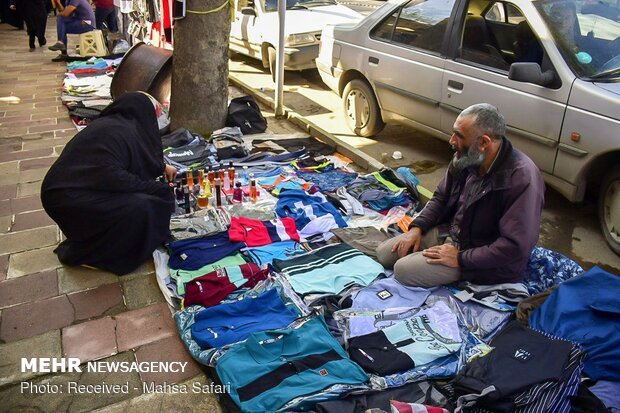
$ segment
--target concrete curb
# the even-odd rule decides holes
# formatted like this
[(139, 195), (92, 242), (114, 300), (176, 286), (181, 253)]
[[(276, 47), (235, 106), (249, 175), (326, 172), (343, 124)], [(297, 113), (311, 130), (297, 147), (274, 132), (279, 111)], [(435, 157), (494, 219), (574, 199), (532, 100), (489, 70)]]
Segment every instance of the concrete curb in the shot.
[[(298, 113), (284, 105), (284, 112), (287, 120), (305, 130), (312, 136), (319, 138), (324, 141), (335, 146), (337, 151), (348, 157), (358, 165), (369, 172), (377, 171), (387, 166), (344, 141), (333, 134), (325, 130)], [(229, 81), (234, 85), (250, 95), (254, 96), (257, 101), (275, 110), (275, 101), (269, 96), (261, 91), (254, 88), (233, 75), (229, 74)], [(432, 197), (433, 193), (420, 185), (416, 186), (424, 203)]]
[[(361, 167), (370, 172), (382, 169), (385, 165), (356, 148), (345, 142), (341, 139), (317, 125), (293, 110), (285, 106), (284, 111), (287, 120), (303, 129), (313, 136), (319, 138), (327, 143), (335, 146), (337, 151), (348, 157)], [(269, 96), (261, 91), (254, 88), (233, 75), (229, 75), (229, 79), (233, 84), (241, 89), (245, 92), (252, 95), (261, 103), (275, 110), (275, 101)]]

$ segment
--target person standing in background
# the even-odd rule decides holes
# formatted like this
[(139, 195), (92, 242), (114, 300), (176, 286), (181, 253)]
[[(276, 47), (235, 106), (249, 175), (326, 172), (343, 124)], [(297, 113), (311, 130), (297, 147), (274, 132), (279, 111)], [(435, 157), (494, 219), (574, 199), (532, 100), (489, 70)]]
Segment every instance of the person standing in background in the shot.
[(47, 13), (45, 0), (11, 0), (10, 10), (18, 10), (21, 14), (26, 24), (27, 33), (29, 37), (29, 52), (35, 52), (35, 38), (37, 39), (40, 47), (44, 46), (46, 43), (45, 33), (47, 20)]
[(16, 8), (11, 8), (12, 0), (0, 0), (0, 23), (8, 24), (14, 27), (18, 30), (23, 30), (24, 26), (23, 18), (20, 11)]
[(116, 12), (113, 0), (92, 0), (96, 7), (95, 11), (96, 25), (97, 30), (102, 30), (105, 24), (110, 32), (116, 33), (118, 30)]

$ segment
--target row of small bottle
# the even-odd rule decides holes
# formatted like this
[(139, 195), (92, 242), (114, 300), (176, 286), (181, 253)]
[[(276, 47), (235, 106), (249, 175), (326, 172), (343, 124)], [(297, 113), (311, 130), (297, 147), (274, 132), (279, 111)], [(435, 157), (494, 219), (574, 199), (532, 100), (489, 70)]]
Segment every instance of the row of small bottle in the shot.
[(221, 168), (216, 172), (210, 166), (206, 174), (204, 169), (196, 170), (190, 169), (186, 172), (181, 173), (174, 187), (175, 196), (177, 204), (187, 213), (191, 212), (192, 208), (192, 198), (195, 198), (195, 207), (200, 209), (205, 208), (211, 205), (219, 207), (226, 203), (231, 204), (242, 204), (245, 200), (244, 192), (242, 183), (247, 182), (246, 187), (249, 201), (255, 203), (259, 195), (253, 174), (247, 172), (247, 166), (243, 166), (243, 171), (241, 177), (236, 172), (231, 162), (228, 169)]

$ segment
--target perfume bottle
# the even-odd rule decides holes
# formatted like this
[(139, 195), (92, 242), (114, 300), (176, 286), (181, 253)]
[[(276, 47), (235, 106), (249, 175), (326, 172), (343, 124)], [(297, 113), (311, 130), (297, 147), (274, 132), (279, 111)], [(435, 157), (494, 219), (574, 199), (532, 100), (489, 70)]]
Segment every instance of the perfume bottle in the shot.
[(215, 183), (215, 192), (216, 202), (216, 206), (222, 206), (221, 187), (221, 182), (219, 178), (216, 178)]
[(242, 171), (240, 177), (241, 182), (243, 186), (247, 186), (249, 183), (248, 168), (247, 166), (243, 166)]
[(235, 169), (232, 162), (231, 163), (230, 161), (228, 170), (229, 188), (232, 189), (234, 188), (235, 176)]
[(198, 206), (202, 209), (207, 208), (209, 205), (209, 198), (203, 193), (198, 196), (197, 201)]
[(206, 180), (204, 180), (203, 187), (203, 194), (205, 194), (209, 199), (212, 195), (211, 186), (208, 179)]
[(182, 203), (184, 199), (184, 193), (183, 188), (180, 181), (179, 183), (178, 181), (176, 188), (175, 187), (176, 199), (178, 204)]
[(215, 173), (212, 168), (213, 167), (209, 167), (208, 172), (208, 179), (210, 183), (213, 187), (214, 184), (215, 178)]
[(249, 176), (250, 183), (249, 192), (250, 201), (253, 203), (257, 203), (257, 193), (256, 182), (254, 178), (254, 174), (250, 173)]
[(200, 188), (203, 188), (204, 184), (204, 181), (205, 173), (204, 169), (200, 169), (198, 172), (198, 186), (199, 184)]
[(190, 195), (190, 191), (187, 185), (184, 188), (184, 198), (185, 206), (184, 204), (185, 212), (186, 213), (191, 213), (191, 206)]
[(193, 190), (194, 181), (193, 176), (193, 172), (191, 168), (187, 170), (187, 184), (189, 188)]
[(242, 204), (243, 202), (243, 192), (241, 182), (236, 182), (234, 191), (233, 192), (232, 203), (235, 204)]

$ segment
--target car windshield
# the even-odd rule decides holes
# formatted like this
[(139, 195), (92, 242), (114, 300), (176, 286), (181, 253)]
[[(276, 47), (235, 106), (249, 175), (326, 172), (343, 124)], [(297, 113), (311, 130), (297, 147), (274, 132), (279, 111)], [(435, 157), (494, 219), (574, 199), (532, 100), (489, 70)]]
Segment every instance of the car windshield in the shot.
[(543, 18), (546, 22), (564, 58), (576, 75), (580, 77), (601, 80), (617, 80), (620, 76), (620, 9), (615, 0), (588, 0), (584, 1), (566, 0), (543, 0), (535, 3)]
[[(286, 0), (286, 9), (301, 9), (315, 7), (333, 5), (337, 4), (335, 0)], [(277, 0), (265, 0), (265, 12), (272, 12), (277, 11)]]

